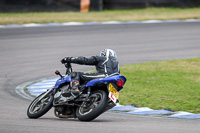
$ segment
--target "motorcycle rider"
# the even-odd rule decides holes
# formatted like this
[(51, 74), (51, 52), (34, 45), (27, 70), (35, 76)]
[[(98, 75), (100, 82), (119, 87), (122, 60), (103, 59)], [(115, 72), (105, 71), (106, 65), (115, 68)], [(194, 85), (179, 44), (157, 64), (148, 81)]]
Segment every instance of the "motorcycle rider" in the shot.
[(71, 84), (70, 82), (71, 90), (68, 90), (69, 94), (71, 92), (76, 95), (77, 95), (80, 93), (79, 88), (80, 84), (86, 82), (87, 82), (93, 79), (100, 78), (104, 78), (108, 76), (114, 75), (118, 75), (120, 72), (119, 65), (115, 51), (114, 51), (110, 49), (105, 49), (100, 52), (100, 56), (92, 56), (88, 58), (82, 56), (76, 57), (66, 57), (61, 60), (61, 62), (62, 64), (67, 63), (73, 63), (83, 65), (94, 65), (96, 68), (96, 73), (88, 73), (78, 72), (74, 72), (71, 74), (72, 80)]

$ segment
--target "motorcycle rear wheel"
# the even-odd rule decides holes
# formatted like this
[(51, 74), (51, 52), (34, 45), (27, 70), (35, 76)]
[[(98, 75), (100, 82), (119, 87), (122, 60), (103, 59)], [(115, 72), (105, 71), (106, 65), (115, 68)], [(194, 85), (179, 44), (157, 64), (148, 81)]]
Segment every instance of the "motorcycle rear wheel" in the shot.
[[(49, 93), (45, 94), (46, 92), (43, 93), (39, 95), (39, 96), (35, 98), (29, 106), (27, 110), (27, 116), (30, 118), (34, 119), (38, 118), (42, 116), (50, 110), (53, 105), (53, 95), (52, 95)], [(39, 98), (44, 97), (41, 99)]]
[(99, 116), (99, 115), (103, 113), (106, 107), (107, 107), (108, 101), (107, 93), (105, 91), (101, 90), (99, 90), (92, 92), (92, 93), (89, 99), (91, 100), (88, 102), (83, 102), (81, 106), (76, 109), (76, 114), (77, 118), (81, 121), (89, 121), (93, 120)]

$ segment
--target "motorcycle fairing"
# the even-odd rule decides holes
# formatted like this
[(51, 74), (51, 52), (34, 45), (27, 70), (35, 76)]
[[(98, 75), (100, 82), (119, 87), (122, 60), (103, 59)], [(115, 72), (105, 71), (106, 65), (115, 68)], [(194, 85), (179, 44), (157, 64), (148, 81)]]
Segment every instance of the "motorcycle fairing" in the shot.
[(67, 76), (60, 78), (57, 80), (54, 88), (57, 88), (61, 85), (67, 82), (71, 82), (71, 75), (68, 76), (67, 74)]
[(85, 85), (85, 89), (87, 87), (91, 87), (95, 85), (100, 84), (103, 82), (104, 83), (111, 82), (115, 82), (119, 79), (122, 78), (124, 81), (125, 84), (126, 80), (125, 76), (121, 75), (115, 75), (117, 76), (112, 76), (104, 78), (96, 79), (90, 81)]

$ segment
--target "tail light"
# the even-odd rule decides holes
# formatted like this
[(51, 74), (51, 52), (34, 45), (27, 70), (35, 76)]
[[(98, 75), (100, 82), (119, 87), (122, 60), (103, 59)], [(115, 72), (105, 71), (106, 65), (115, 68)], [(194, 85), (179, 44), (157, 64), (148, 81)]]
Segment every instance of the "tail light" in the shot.
[(124, 83), (124, 81), (121, 77), (120, 79), (118, 79), (116, 83), (119, 87), (123, 87)]

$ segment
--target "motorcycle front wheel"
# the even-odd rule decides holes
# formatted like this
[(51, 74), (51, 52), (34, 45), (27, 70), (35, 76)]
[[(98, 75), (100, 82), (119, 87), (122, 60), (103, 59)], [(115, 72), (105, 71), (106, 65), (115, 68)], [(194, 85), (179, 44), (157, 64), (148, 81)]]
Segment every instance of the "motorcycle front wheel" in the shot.
[(97, 90), (97, 91), (92, 92), (91, 96), (89, 98), (90, 100), (86, 102), (83, 102), (80, 107), (79, 106), (76, 110), (76, 114), (77, 118), (81, 121), (90, 121), (94, 119), (104, 112), (105, 108), (107, 107), (108, 101), (107, 93), (105, 91), (101, 90)]
[(50, 110), (53, 105), (53, 95), (52, 95), (49, 93), (43, 92), (45, 93), (40, 94), (39, 96), (35, 98), (29, 106), (27, 110), (27, 116), (30, 118), (34, 119), (38, 118), (42, 116)]

